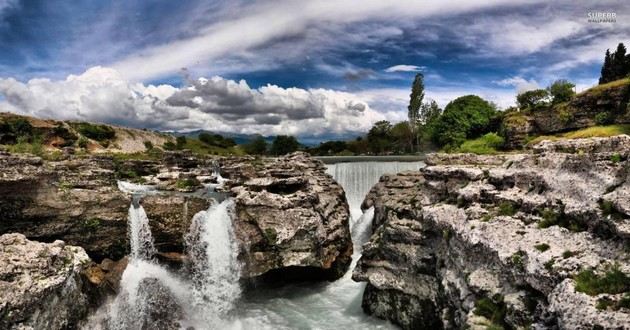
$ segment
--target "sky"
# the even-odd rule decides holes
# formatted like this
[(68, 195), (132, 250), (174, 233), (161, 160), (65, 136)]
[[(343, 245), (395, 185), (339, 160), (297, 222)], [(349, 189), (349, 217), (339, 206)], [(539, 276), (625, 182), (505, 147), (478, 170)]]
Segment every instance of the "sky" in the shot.
[[(93, 121), (142, 128), (183, 131), (201, 129), (219, 132), (272, 135), (288, 134), (311, 139), (349, 138), (364, 133), (378, 120), (401, 121), (406, 119), (411, 84), (417, 71), (425, 75), (426, 97), (443, 106), (460, 95), (477, 94), (504, 109), (514, 104), (516, 93), (545, 86), (557, 79), (570, 79), (580, 91), (596, 84), (606, 49), (614, 49), (620, 41), (630, 45), (630, 3), (626, 1), (543, 1), (532, 0), (402, 1), (349, 0), (339, 1), (197, 1), (86, 0), (78, 1), (0, 0), (0, 110), (46, 118)], [(615, 13), (616, 23), (589, 22), (588, 12)]]

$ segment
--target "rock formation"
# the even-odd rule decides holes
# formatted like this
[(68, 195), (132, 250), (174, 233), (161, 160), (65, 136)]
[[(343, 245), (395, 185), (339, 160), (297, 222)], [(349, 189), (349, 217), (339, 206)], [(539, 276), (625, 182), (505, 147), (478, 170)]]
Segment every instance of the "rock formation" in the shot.
[(483, 328), (489, 326), (512, 328), (528, 327), (573, 329), (623, 328), (630, 324), (630, 264), (627, 251), (630, 231), (630, 136), (541, 143), (532, 153), (506, 156), (432, 155), (427, 158), (428, 166), (420, 171), (383, 176), (364, 201), (363, 208), (375, 207), (374, 231), (353, 274), (353, 279), (368, 282), (363, 298), (363, 307), (366, 312), (390, 320), (406, 329), (433, 328)]
[(276, 274), (287, 280), (293, 276), (299, 279), (336, 279), (343, 275), (351, 261), (352, 245), (349, 229), (349, 209), (343, 189), (329, 175), (325, 174), (325, 166), (319, 161), (313, 159), (304, 153), (295, 153), (285, 157), (273, 159), (255, 159), (245, 162), (241, 159), (227, 159), (222, 162), (221, 169), (225, 176), (231, 179), (226, 187), (235, 198), (234, 223), (236, 236), (241, 245), (245, 266), (242, 273), (246, 277), (254, 277), (266, 274), (269, 278)]
[(61, 241), (56, 241), (52, 243), (40, 243), (27, 240), (23, 234), (5, 234), (0, 237), (0, 329), (61, 329), (76, 328), (79, 321), (87, 315), (91, 303), (90, 298), (85, 292), (90, 292), (90, 283), (82, 274), (87, 268), (90, 263), (90, 259), (82, 248), (68, 245)]

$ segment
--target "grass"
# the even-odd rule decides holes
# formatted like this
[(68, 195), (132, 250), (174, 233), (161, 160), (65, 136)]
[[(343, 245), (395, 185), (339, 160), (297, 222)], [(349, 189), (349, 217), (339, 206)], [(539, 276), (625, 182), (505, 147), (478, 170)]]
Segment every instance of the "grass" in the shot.
[(584, 95), (596, 96), (609, 89), (612, 88), (620, 87), (626, 85), (630, 85), (630, 79), (628, 78), (624, 78), (614, 81), (608, 83), (595, 86), (576, 95), (577, 96), (586, 96)]
[(466, 141), (453, 151), (463, 153), (486, 154), (495, 154), (498, 152), (497, 149), (502, 147), (504, 143), (504, 139), (496, 133), (488, 133), (478, 138)]
[(577, 252), (572, 251), (568, 250), (566, 250), (562, 253), (562, 257), (565, 259), (572, 257), (578, 254), (577, 253)]
[(231, 155), (236, 155), (238, 156), (247, 154), (238, 146), (224, 148), (207, 144), (197, 139), (191, 138), (187, 138), (185, 144), (181, 145), (181, 149), (189, 149), (192, 153), (202, 155), (220, 155), (224, 156)]
[(505, 323), (506, 307), (503, 301), (503, 297), (498, 295), (495, 297), (496, 302), (489, 298), (485, 297), (480, 299), (475, 302), (475, 308), (473, 312), (475, 315), (482, 316), (486, 318), (492, 322), (492, 326), (495, 326), (499, 328)]
[(517, 213), (518, 210), (514, 203), (507, 201), (502, 201), (498, 206), (498, 214), (502, 216), (512, 216)]
[(540, 216), (544, 219), (538, 222), (538, 227), (541, 229), (547, 228), (556, 225), (566, 228), (574, 232), (579, 232), (587, 230), (587, 226), (580, 222), (566, 216), (563, 210), (557, 211), (548, 208), (545, 208), (540, 212)]
[(604, 125), (594, 126), (557, 135), (547, 136), (546, 135), (540, 136), (534, 138), (529, 141), (528, 145), (534, 145), (539, 143), (544, 140), (549, 140), (554, 141), (566, 139), (574, 139), (596, 137), (607, 137), (619, 135), (626, 134), (630, 135), (630, 124), (621, 124), (619, 125)]
[(97, 141), (102, 142), (113, 139), (116, 135), (115, 131), (112, 127), (105, 125), (93, 124), (85, 122), (79, 122), (75, 123), (71, 123), (70, 125), (81, 134), (86, 137)]
[(592, 296), (604, 293), (613, 294), (617, 294), (627, 292), (630, 290), (630, 276), (621, 271), (619, 264), (615, 263), (606, 267), (604, 272), (600, 274), (595, 273), (592, 269), (585, 270), (576, 275), (574, 279), (576, 283), (575, 288), (577, 291), (585, 293)]

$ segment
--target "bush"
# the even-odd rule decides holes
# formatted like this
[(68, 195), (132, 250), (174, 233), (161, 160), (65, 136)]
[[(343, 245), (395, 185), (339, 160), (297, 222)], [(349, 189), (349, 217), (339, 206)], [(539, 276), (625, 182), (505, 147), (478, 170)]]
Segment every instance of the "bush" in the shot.
[(264, 155), (267, 151), (267, 143), (263, 136), (258, 135), (258, 136), (245, 145), (243, 145), (243, 148), (247, 154), (256, 155)]
[(582, 292), (592, 296), (604, 293), (613, 294), (623, 293), (630, 290), (630, 276), (629, 276), (621, 271), (619, 264), (615, 263), (616, 264), (606, 266), (604, 273), (598, 275), (592, 270), (584, 270), (574, 277), (576, 291)]
[(484, 297), (480, 299), (475, 302), (475, 308), (473, 312), (476, 315), (482, 316), (488, 319), (494, 324), (500, 325), (504, 323), (505, 316), (506, 312), (506, 308), (501, 296), (497, 296), (497, 302), (494, 302), (491, 298)]
[(501, 148), (504, 143), (504, 138), (495, 133), (487, 133), (481, 137), (473, 140), (468, 140), (463, 143), (460, 147), (455, 150), (458, 152), (464, 153), (487, 154), (493, 154), (497, 153), (497, 149)]
[(498, 214), (504, 216), (512, 216), (517, 213), (517, 208), (514, 204), (514, 203), (507, 201), (502, 201), (498, 206), (499, 210)]
[(144, 141), (144, 145), (146, 150), (149, 151), (153, 149), (154, 147), (151, 141)]
[(187, 140), (186, 136), (178, 136), (176, 139), (176, 149), (184, 149), (185, 146), (187, 142)]
[(88, 140), (84, 137), (82, 137), (78, 139), (77, 144), (79, 147), (84, 149), (87, 148), (88, 144)]
[(610, 123), (611, 121), (611, 117), (609, 113), (607, 112), (599, 112), (594, 118), (595, 122), (599, 125), (605, 125)]
[(100, 142), (115, 138), (116, 134), (114, 129), (112, 127), (105, 125), (94, 124), (88, 123), (73, 123), (72, 126), (80, 133), (86, 137)]
[(445, 108), (443, 113), (436, 121), (432, 138), (437, 145), (451, 150), (458, 147), (467, 139), (474, 138), (494, 130), (498, 127), (497, 113), (493, 105), (479, 97), (474, 95), (467, 95), (456, 99), (450, 102)]
[(541, 243), (534, 246), (537, 250), (541, 252), (545, 252), (545, 251), (549, 250), (550, 246), (549, 245), (545, 243)]
[(284, 155), (298, 150), (299, 146), (300, 146), (296, 138), (292, 136), (281, 135), (276, 137), (273, 142), (270, 150), (273, 155)]
[(199, 140), (204, 143), (211, 146), (215, 146), (223, 148), (229, 148), (235, 146), (236, 144), (234, 140), (230, 138), (225, 138), (222, 136), (218, 134), (201, 133), (198, 137)]

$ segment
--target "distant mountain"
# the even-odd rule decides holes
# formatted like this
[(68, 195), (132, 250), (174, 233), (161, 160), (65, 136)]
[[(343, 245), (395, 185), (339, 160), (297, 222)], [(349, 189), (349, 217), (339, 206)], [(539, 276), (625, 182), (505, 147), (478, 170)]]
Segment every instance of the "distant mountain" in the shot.
[[(168, 132), (176, 136), (183, 136), (197, 138), (201, 133), (216, 134), (231, 138), (239, 145), (248, 143), (257, 137), (257, 134), (245, 134), (226, 132), (216, 132), (205, 130), (193, 130), (195, 131), (183, 132)], [(322, 142), (334, 140), (353, 140), (362, 134), (352, 133), (347, 134), (330, 134), (318, 136), (298, 136), (297, 138), (300, 143), (306, 146), (310, 147), (319, 145)], [(262, 136), (268, 143), (272, 143), (276, 136)]]

